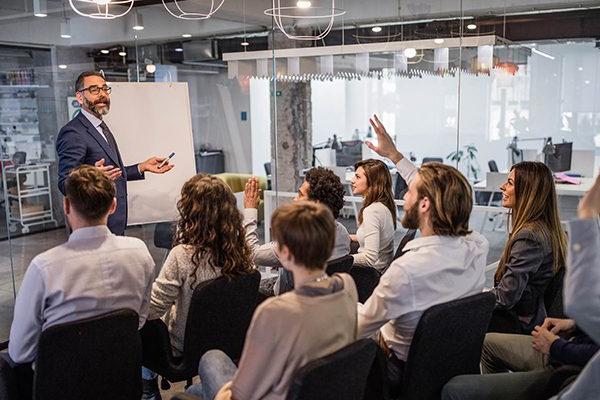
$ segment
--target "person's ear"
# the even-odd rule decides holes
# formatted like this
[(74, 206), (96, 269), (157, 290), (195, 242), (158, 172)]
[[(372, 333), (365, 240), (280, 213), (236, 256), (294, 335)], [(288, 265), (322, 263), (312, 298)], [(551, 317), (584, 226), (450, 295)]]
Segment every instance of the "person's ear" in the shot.
[(419, 209), (423, 215), (424, 214), (427, 213), (430, 209), (431, 205), (430, 200), (427, 198), (429, 197), (423, 197), (419, 202)]
[(276, 252), (278, 257), (280, 261), (285, 262), (292, 262), (293, 260), (293, 256), (290, 251), (288, 247), (284, 245), (282, 247), (278, 244), (276, 244)]
[(112, 201), (112, 203), (108, 211), (108, 215), (112, 215), (116, 210), (117, 206), (117, 200), (115, 196)]
[(83, 95), (83, 93), (78, 91), (77, 93), (76, 91), (76, 99), (80, 105), (83, 105), (84, 100)]
[(64, 197), (63, 200), (63, 211), (65, 215), (69, 215), (71, 212), (71, 205), (69, 199), (66, 197)]

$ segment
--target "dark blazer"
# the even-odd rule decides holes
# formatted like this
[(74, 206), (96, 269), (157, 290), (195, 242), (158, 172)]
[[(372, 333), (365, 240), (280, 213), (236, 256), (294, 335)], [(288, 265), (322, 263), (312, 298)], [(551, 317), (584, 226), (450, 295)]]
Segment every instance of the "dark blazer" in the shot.
[(98, 161), (104, 157), (106, 166), (111, 165), (121, 169), (123, 175), (115, 181), (117, 204), (116, 211), (108, 218), (108, 228), (117, 235), (123, 235), (127, 224), (127, 181), (144, 179), (144, 175), (139, 172), (137, 164), (125, 167), (118, 148), (114, 151), (108, 143), (83, 113), (79, 113), (60, 130), (56, 143), (56, 148), (59, 159), (58, 174), (58, 188), (65, 195), (65, 182), (71, 170), (82, 164), (94, 165)]
[(500, 281), (495, 283), (495, 292), (497, 301), (496, 309), (507, 310), (519, 319), (523, 333), (529, 334), (536, 325), (541, 325), (546, 317), (546, 311), (544, 301), (544, 293), (554, 274), (553, 267), (553, 257), (551, 243), (539, 232), (526, 228), (516, 235), (512, 244), (507, 262), (507, 267)]

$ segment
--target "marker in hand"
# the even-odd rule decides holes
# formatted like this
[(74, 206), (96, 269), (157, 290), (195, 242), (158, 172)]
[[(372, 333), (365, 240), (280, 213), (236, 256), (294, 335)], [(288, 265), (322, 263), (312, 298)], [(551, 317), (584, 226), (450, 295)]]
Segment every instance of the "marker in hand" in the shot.
[(175, 154), (173, 151), (168, 157), (161, 162), (158, 166), (159, 170), (161, 168), (169, 162), (169, 161)]

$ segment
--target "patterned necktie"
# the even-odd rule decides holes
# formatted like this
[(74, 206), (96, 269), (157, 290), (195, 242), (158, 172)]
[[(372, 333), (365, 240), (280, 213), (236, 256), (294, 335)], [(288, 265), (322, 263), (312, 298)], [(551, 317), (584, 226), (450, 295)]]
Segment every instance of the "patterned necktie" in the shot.
[(117, 144), (113, 135), (108, 127), (103, 120), (100, 125), (99, 125), (109, 145), (119, 156), (119, 152)]

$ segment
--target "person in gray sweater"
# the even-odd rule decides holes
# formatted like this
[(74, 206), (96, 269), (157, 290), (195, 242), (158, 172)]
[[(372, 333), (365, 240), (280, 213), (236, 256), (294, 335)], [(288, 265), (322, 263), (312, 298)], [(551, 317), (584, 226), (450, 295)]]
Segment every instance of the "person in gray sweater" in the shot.
[[(177, 205), (179, 216), (174, 247), (170, 252), (159, 274), (152, 287), (148, 320), (162, 318), (168, 328), (174, 354), (182, 354), (186, 322), (193, 291), (201, 282), (221, 276), (232, 276), (247, 273), (253, 268), (250, 249), (246, 243), (241, 214), (237, 208), (236, 199), (230, 188), (221, 180), (216, 177), (202, 173), (193, 177), (184, 184)], [(156, 400), (161, 399), (155, 373), (143, 367), (142, 373), (144, 388), (142, 400)]]
[(494, 292), (497, 300), (496, 308), (488, 330), (492, 332), (517, 333), (529, 334), (536, 325), (542, 325), (547, 315), (544, 303), (544, 293), (555, 273), (565, 265), (566, 249), (566, 238), (561, 225), (558, 211), (556, 191), (552, 174), (547, 166), (539, 162), (522, 162), (513, 166), (506, 182), (501, 186), (503, 207), (511, 209), (511, 232), (495, 274)]

